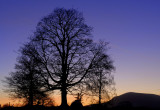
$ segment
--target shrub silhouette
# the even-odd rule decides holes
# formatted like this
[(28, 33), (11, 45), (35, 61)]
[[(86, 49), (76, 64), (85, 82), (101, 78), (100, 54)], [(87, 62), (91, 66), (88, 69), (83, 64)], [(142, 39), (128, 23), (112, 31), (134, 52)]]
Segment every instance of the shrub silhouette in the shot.
[(81, 100), (74, 100), (76, 101), (72, 102), (71, 106), (71, 110), (82, 110), (83, 104), (82, 106)]
[(71, 107), (71, 110), (82, 110), (82, 108), (83, 106), (81, 102), (82, 96), (78, 93), (75, 101), (73, 101), (70, 107)]

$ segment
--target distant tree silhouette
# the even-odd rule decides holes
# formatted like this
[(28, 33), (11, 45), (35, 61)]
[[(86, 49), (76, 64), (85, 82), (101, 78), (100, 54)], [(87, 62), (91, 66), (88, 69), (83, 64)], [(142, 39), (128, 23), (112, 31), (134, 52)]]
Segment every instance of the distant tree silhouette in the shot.
[[(105, 50), (107, 50), (108, 49), (104, 47), (108, 44), (101, 41), (100, 43), (95, 46), (95, 50), (96, 50), (95, 52), (97, 53), (97, 57), (95, 58), (94, 63), (95, 64), (93, 69), (92, 70), (92, 74), (89, 74), (87, 79), (86, 82), (87, 87), (86, 85), (87, 90), (93, 94), (91, 95), (98, 97), (99, 103), (100, 104), (101, 104), (101, 100), (104, 99), (108, 98), (109, 99), (111, 93), (114, 94), (115, 94), (114, 81), (113, 75), (111, 75), (111, 71), (114, 70), (114, 65), (113, 67), (112, 61), (108, 55), (106, 53), (105, 55)], [(101, 96), (103, 95), (104, 97)], [(105, 93), (105, 97), (104, 95)]]
[(42, 80), (38, 73), (39, 72), (36, 68), (38, 63), (36, 59), (32, 57), (28, 54), (32, 51), (33, 53), (33, 47), (32, 49), (31, 45), (25, 45), (24, 47), (20, 49), (20, 52), (21, 56), (17, 58), (17, 63), (15, 66), (15, 72), (11, 72), (9, 77), (6, 77), (5, 82), (6, 83), (8, 88), (5, 90), (10, 93), (13, 98), (18, 98), (25, 99), (24, 103), (25, 102), (28, 105), (32, 106), (34, 102), (35, 105), (38, 101), (46, 99), (48, 100), (49, 98), (47, 94), (44, 91), (45, 88), (42, 82)]

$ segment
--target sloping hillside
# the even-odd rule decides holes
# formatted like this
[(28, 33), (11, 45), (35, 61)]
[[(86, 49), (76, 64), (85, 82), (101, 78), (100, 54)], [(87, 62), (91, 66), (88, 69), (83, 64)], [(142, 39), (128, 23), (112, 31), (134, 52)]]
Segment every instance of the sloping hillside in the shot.
[(125, 106), (140, 107), (155, 108), (160, 108), (160, 96), (152, 94), (137, 93), (129, 92), (130, 93), (126, 93), (116, 97), (113, 99), (111, 100), (115, 103), (112, 104), (115, 106)]

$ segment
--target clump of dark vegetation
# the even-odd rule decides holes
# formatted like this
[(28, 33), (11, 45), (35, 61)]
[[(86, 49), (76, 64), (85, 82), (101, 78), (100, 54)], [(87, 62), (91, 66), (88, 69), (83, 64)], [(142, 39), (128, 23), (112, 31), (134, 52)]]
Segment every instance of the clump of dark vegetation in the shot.
[(82, 110), (83, 108), (83, 104), (82, 106), (81, 100), (82, 96), (81, 98), (80, 94), (78, 94), (75, 101), (73, 101), (70, 107), (71, 110)]
[[(75, 100), (77, 101), (73, 102), (75, 105), (72, 105), (67, 109), (72, 110), (160, 110), (158, 109), (154, 109), (143, 107), (117, 107), (109, 108), (105, 106), (102, 104), (95, 104), (88, 106), (80, 106), (82, 105), (78, 102), (80, 101)], [(53, 106), (51, 107), (47, 107), (39, 105), (37, 105), (30, 107), (31, 106), (17, 107), (11, 107), (7, 106), (9, 107), (4, 107), (0, 109), (1, 110), (64, 110), (66, 109), (61, 109), (61, 107), (57, 107)]]

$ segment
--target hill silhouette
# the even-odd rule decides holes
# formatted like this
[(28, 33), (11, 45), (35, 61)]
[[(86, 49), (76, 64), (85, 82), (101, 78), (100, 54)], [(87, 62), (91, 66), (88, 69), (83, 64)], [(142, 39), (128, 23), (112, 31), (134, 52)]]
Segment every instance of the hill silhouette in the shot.
[(140, 107), (147, 108), (156, 109), (160, 109), (160, 97), (159, 95), (151, 94), (140, 93), (128, 92), (130, 93), (126, 93), (116, 97), (111, 100), (113, 102), (113, 106), (116, 107), (135, 107), (133, 108), (137, 107), (135, 108)]

